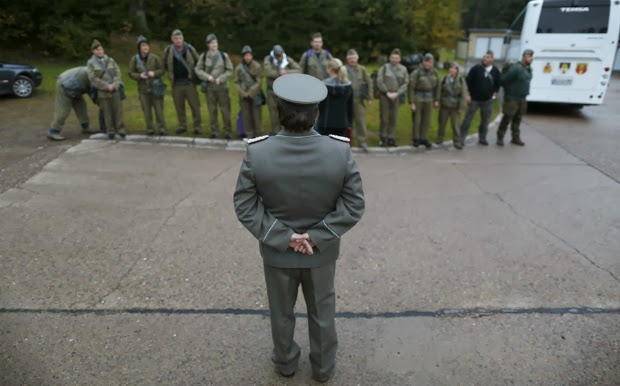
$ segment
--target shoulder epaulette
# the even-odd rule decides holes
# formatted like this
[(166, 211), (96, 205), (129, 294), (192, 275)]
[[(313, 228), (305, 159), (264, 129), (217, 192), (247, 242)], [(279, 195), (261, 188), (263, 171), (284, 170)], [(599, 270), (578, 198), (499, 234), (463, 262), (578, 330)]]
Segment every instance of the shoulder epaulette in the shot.
[(265, 140), (269, 138), (269, 135), (264, 135), (262, 136), (256, 137), (248, 140), (247, 143), (249, 145), (264, 141)]
[(336, 140), (347, 143), (350, 143), (350, 139), (346, 137), (330, 134), (329, 137)]

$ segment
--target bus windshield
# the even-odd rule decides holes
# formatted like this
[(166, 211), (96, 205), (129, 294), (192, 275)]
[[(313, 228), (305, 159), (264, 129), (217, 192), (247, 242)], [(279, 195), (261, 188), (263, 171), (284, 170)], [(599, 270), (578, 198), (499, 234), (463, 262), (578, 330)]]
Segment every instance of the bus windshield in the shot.
[(610, 10), (609, 2), (607, 5), (597, 5), (570, 7), (544, 3), (540, 15), (538, 26), (536, 32), (542, 34), (603, 34), (607, 33), (609, 20)]

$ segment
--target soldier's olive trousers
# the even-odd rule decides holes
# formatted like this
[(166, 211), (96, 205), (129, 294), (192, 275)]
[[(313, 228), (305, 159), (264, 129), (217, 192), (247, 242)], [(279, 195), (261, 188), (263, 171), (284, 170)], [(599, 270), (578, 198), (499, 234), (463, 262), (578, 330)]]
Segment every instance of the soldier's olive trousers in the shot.
[(492, 114), (494, 101), (492, 98), (486, 101), (479, 101), (473, 100), (467, 110), (463, 121), (460, 128), (460, 136), (464, 142), (467, 136), (473, 119), (478, 109), (480, 109), (480, 121), (478, 135), (479, 133), (479, 141), (486, 140), (489, 121)]
[(280, 129), (279, 115), (277, 110), (278, 98), (272, 90), (268, 90), (267, 95), (267, 102), (270, 118), (270, 129), (272, 134), (277, 133)]
[(336, 261), (316, 268), (280, 268), (264, 265), (266, 284), (269, 303), (272, 335), (274, 346), (272, 360), (284, 374), (290, 374), (296, 371), (300, 352), (300, 348), (293, 338), (295, 325), (294, 309), (300, 284), (307, 307), (310, 349), (310, 361), (314, 375), (320, 377), (329, 375), (334, 368), (338, 343), (335, 325), (335, 294), (334, 281)]
[(190, 107), (192, 114), (194, 130), (201, 130), (201, 123), (200, 102), (198, 93), (195, 85), (190, 82), (173, 84), (172, 91), (173, 99), (178, 120), (179, 129), (187, 130), (187, 121), (185, 103), (186, 100)]
[(219, 134), (219, 125), (217, 111), (219, 106), (222, 116), (224, 133), (231, 134), (231, 112), (229, 90), (227, 89), (217, 89), (207, 88), (207, 105), (210, 117), (210, 124), (212, 133)]
[(432, 110), (433, 106), (433, 101), (415, 101), (416, 109), (412, 114), (413, 126), (413, 139), (423, 140), (427, 140), (428, 131), (430, 127)]
[[(100, 107), (103, 112), (107, 133), (110, 134), (114, 133), (125, 134), (125, 127), (123, 121), (123, 115), (122, 104), (119, 92), (108, 93), (99, 90), (98, 102)], [(103, 93), (108, 94), (103, 97), (101, 96)]]
[(69, 115), (72, 109), (74, 110), (80, 123), (88, 125), (89, 121), (87, 111), (87, 106), (83, 96), (76, 98), (72, 98), (67, 95), (61, 85), (60, 80), (56, 84), (56, 90), (54, 112), (53, 120), (50, 127), (53, 129), (60, 131), (63, 127), (65, 122)]
[(460, 138), (460, 114), (458, 108), (450, 108), (440, 107), (438, 118), (438, 126), (437, 143), (440, 144), (444, 141), (445, 129), (446, 123), (450, 120), (453, 136), (453, 143), (458, 145), (461, 141)]
[(139, 98), (142, 110), (144, 114), (146, 125), (147, 132), (154, 132), (155, 128), (153, 120), (153, 111), (154, 111), (157, 123), (158, 128), (160, 133), (166, 133), (166, 127), (163, 106), (164, 97), (156, 97), (149, 93), (139, 93)]
[(497, 135), (498, 140), (503, 138), (507, 130), (509, 123), (513, 140), (520, 138), (520, 125), (522, 117), (527, 111), (527, 101), (508, 98), (506, 98), (502, 108), (503, 116), (498, 128)]
[(358, 145), (366, 144), (367, 139), (366, 116), (366, 108), (363, 99), (355, 97), (353, 104), (353, 126)]
[(239, 98), (240, 107), (242, 116), (244, 130), (247, 135), (251, 137), (257, 137), (261, 135), (262, 111), (262, 106), (256, 106), (252, 98)]
[(400, 105), (398, 97), (394, 100), (389, 99), (386, 95), (381, 94), (380, 99), (380, 127), (381, 137), (388, 138), (393, 138), (397, 122), (399, 109)]

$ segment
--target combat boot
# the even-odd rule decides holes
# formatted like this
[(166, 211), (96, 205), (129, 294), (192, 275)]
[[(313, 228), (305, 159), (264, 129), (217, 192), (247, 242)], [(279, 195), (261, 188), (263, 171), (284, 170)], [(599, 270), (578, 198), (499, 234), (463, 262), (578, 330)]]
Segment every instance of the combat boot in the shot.
[(98, 132), (96, 129), (94, 129), (90, 128), (88, 123), (83, 123), (82, 125), (81, 123), (82, 130), (82, 134), (94, 134)]
[(518, 137), (511, 139), (511, 144), (517, 145), (519, 146), (523, 146), (526, 144)]

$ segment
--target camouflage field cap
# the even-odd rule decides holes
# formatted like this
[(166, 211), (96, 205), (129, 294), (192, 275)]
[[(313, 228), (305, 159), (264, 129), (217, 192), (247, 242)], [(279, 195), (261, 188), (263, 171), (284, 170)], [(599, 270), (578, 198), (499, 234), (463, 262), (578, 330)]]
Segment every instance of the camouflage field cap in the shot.
[(527, 49), (523, 51), (523, 55), (529, 55), (533, 56), (534, 55), (534, 51), (530, 49)]
[(242, 56), (248, 53), (252, 53), (253, 52), (251, 47), (249, 45), (244, 45), (241, 51), (241, 54)]
[(287, 102), (298, 105), (316, 105), (327, 97), (327, 89), (324, 83), (318, 79), (309, 75), (295, 73), (297, 74), (288, 74), (278, 77), (273, 84), (273, 91), (279, 98)]
[(96, 39), (95, 38), (91, 44), (91, 51), (103, 45)]

